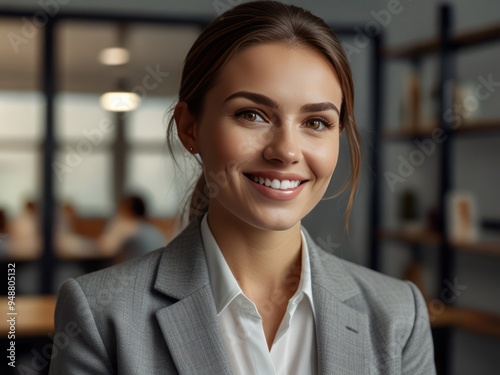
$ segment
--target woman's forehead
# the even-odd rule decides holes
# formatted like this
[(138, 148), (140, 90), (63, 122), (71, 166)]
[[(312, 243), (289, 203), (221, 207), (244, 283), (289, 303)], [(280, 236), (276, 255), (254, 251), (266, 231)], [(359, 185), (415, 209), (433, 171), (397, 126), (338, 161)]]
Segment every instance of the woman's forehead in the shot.
[(307, 46), (291, 46), (281, 43), (273, 43), (249, 47), (239, 52), (222, 68), (214, 88), (214, 94), (229, 95), (234, 92), (241, 91), (259, 92), (271, 97), (275, 100), (290, 98), (301, 101), (314, 102), (328, 99), (340, 107), (342, 99), (342, 92), (337, 74), (328, 60), (319, 52)]

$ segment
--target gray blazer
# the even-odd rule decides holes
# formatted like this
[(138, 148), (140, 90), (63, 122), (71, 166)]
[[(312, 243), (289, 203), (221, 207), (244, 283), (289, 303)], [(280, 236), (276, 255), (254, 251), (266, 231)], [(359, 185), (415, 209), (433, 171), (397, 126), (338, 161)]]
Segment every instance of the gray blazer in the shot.
[[(51, 363), (50, 374), (118, 374), (123, 375), (142, 374), (204, 374), (209, 375), (232, 374), (217, 318), (200, 232), (200, 220), (195, 220), (175, 239), (166, 247), (116, 266), (66, 281), (60, 291), (56, 308), (54, 344), (57, 350)], [(432, 341), (427, 310), (422, 296), (413, 284), (394, 279), (340, 259), (320, 248), (304, 230), (309, 248), (312, 277), (312, 288), (315, 307), (318, 363), (319, 374), (435, 374)]]

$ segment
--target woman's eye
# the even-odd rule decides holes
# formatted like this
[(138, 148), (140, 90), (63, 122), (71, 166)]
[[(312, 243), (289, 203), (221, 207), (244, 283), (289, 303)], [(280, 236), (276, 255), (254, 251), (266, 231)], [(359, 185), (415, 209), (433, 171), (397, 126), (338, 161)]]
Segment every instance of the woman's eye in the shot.
[(317, 131), (321, 131), (331, 126), (331, 124), (325, 120), (319, 119), (311, 119), (306, 122), (306, 126), (311, 129)]
[(265, 122), (261, 115), (254, 111), (245, 111), (237, 113), (237, 116), (246, 121), (251, 122)]

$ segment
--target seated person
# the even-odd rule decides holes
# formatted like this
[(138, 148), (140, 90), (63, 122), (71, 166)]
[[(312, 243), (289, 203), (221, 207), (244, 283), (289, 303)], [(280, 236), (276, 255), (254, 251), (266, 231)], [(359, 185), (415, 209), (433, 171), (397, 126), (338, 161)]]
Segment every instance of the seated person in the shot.
[(55, 232), (55, 250), (59, 256), (66, 257), (81, 257), (83, 258), (95, 255), (97, 251), (95, 240), (89, 237), (84, 236), (74, 230), (75, 223), (78, 219), (77, 213), (73, 205), (67, 202), (65, 202), (58, 211)]
[(42, 249), (41, 247), (42, 241), (40, 234), (39, 221), (38, 217), (39, 213), (37, 205), (34, 201), (29, 201), (25, 203), (23, 210), (20, 215), (9, 223), (7, 230), (9, 237), (7, 252), (10, 258), (17, 259), (36, 259), (41, 255)]
[(163, 233), (146, 219), (146, 206), (144, 201), (139, 195), (131, 195), (126, 197), (120, 202), (117, 214), (106, 227), (105, 232), (99, 237), (98, 244), (99, 251), (103, 254), (111, 256), (117, 256), (116, 260), (120, 261), (144, 254), (145, 253), (157, 249), (166, 245), (167, 241)]

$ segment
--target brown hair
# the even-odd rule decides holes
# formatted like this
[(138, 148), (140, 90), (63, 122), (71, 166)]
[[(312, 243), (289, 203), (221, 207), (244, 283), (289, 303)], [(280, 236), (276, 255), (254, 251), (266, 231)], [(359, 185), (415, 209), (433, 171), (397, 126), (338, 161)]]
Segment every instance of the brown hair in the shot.
[[(254, 1), (239, 5), (227, 11), (212, 22), (199, 36), (189, 51), (185, 60), (180, 87), (179, 102), (186, 102), (190, 112), (196, 116), (201, 116), (205, 94), (215, 85), (219, 72), (235, 54), (246, 48), (262, 44), (280, 42), (295, 46), (308, 46), (320, 52), (331, 64), (337, 73), (342, 91), (343, 97), (340, 113), (340, 130), (345, 131), (349, 145), (351, 168), (350, 177), (336, 196), (351, 186), (347, 209), (346, 226), (347, 226), (359, 178), (361, 158), (359, 135), (354, 115), (354, 88), (350, 66), (345, 52), (338, 38), (330, 28), (322, 19), (299, 7), (275, 1)], [(208, 206), (209, 194), (203, 172), (196, 184), (190, 203), (189, 221), (205, 212)], [(173, 116), (169, 122), (167, 130), (169, 145), (174, 138), (174, 121)]]

